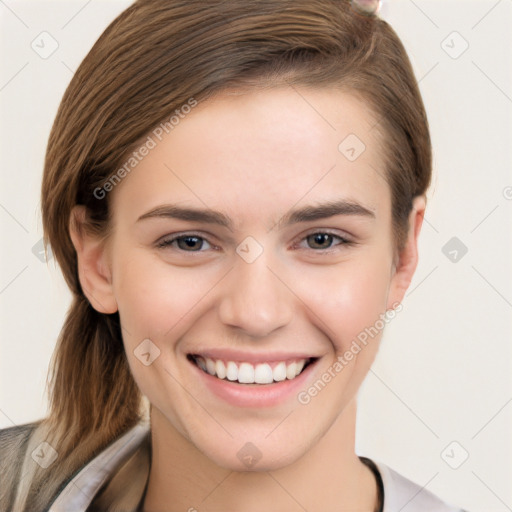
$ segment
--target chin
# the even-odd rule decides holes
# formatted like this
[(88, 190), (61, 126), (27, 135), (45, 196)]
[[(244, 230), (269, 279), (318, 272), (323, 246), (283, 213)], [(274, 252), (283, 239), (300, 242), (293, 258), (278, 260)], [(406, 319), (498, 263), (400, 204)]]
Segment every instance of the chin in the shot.
[(216, 465), (230, 471), (245, 473), (256, 473), (280, 470), (292, 464), (298, 460), (304, 455), (304, 451), (297, 448), (296, 446), (292, 449), (285, 450), (281, 447), (274, 446), (274, 443), (268, 443), (264, 446), (258, 446), (252, 442), (238, 443), (234, 442), (231, 446), (226, 446), (224, 450), (218, 450), (218, 446), (211, 450), (202, 450), (204, 455), (207, 457)]

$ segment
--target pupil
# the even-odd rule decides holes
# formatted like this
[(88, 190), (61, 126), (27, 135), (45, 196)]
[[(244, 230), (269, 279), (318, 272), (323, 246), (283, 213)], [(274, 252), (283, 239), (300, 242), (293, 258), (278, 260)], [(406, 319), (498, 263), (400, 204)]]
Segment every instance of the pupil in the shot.
[(198, 237), (187, 237), (180, 240), (185, 243), (185, 245), (189, 248), (200, 248), (196, 246), (200, 244), (199, 239)]
[(319, 245), (322, 245), (329, 241), (329, 239), (331, 235), (323, 233), (319, 233), (319, 234), (312, 235), (314, 236), (315, 243)]

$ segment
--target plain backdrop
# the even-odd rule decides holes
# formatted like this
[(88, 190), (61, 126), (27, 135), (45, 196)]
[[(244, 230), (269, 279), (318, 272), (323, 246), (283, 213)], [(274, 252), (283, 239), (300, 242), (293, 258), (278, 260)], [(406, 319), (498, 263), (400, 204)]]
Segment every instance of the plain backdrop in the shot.
[[(511, 284), (512, 212), (511, 138), (512, 110), (512, 0), (390, 0), (382, 4), (381, 15), (395, 28), (409, 53), (427, 109), (434, 149), (434, 179), (420, 241), (420, 263), (399, 315), (386, 327), (381, 350), (359, 394), (357, 452), (385, 463), (445, 499), (471, 511), (503, 512), (512, 510), (512, 377), (511, 336), (512, 288)], [(0, 4), (1, 63), (0, 68), (0, 218), (1, 240), (0, 285), (0, 428), (40, 419), (46, 412), (45, 386), (48, 364), (71, 297), (53, 258), (46, 263), (40, 253), (42, 232), (39, 193), (46, 142), (60, 99), (75, 70), (102, 31), (131, 2), (112, 0), (37, 2), (2, 0)], [(42, 36), (45, 40), (46, 56), (33, 48)]]

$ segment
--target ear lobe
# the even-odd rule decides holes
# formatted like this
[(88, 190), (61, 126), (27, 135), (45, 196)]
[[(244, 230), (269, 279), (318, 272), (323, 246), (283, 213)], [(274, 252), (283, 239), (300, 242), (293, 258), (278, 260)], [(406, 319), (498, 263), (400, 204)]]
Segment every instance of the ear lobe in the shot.
[(119, 309), (113, 292), (111, 272), (108, 263), (108, 255), (105, 240), (90, 233), (87, 229), (87, 211), (84, 205), (76, 205), (71, 212), (69, 222), (69, 230), (71, 239), (77, 253), (78, 275), (83, 292), (93, 307), (100, 313), (109, 314), (114, 313)]
[(413, 199), (413, 206), (409, 218), (409, 229), (405, 245), (399, 255), (394, 274), (391, 280), (390, 292), (388, 298), (388, 308), (392, 308), (392, 305), (402, 301), (411, 282), (418, 263), (418, 240), (424, 217), (426, 202), (425, 196), (418, 196)]

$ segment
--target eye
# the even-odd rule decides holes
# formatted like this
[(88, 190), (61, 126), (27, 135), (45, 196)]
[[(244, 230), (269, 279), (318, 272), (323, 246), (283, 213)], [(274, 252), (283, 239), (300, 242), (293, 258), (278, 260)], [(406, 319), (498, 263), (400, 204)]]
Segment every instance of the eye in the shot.
[[(182, 252), (203, 252), (206, 250), (215, 248), (205, 238), (194, 232), (189, 234), (183, 234), (164, 239), (155, 245), (159, 248), (172, 248)], [(337, 246), (345, 246), (352, 245), (353, 242), (342, 236), (325, 231), (318, 231), (306, 235), (299, 243), (299, 248), (312, 249), (316, 252), (320, 252), (324, 251), (328, 252)], [(306, 247), (303, 246), (303, 242), (307, 243)]]
[[(207, 242), (205, 238), (200, 236), (196, 234), (186, 234), (184, 235), (176, 236), (171, 238), (165, 239), (157, 243), (157, 247), (161, 248), (165, 248), (170, 246), (182, 251), (187, 252), (204, 252), (200, 249), (202, 249), (206, 243), (209, 247), (206, 248), (211, 248), (211, 245)], [(176, 245), (173, 244), (176, 242)]]
[[(308, 244), (308, 248), (318, 250), (319, 253), (322, 250), (327, 250), (331, 249), (336, 246), (341, 245), (350, 245), (353, 243), (348, 239), (330, 232), (320, 231), (308, 234), (303, 240)], [(340, 242), (336, 244), (332, 244), (336, 240)]]

